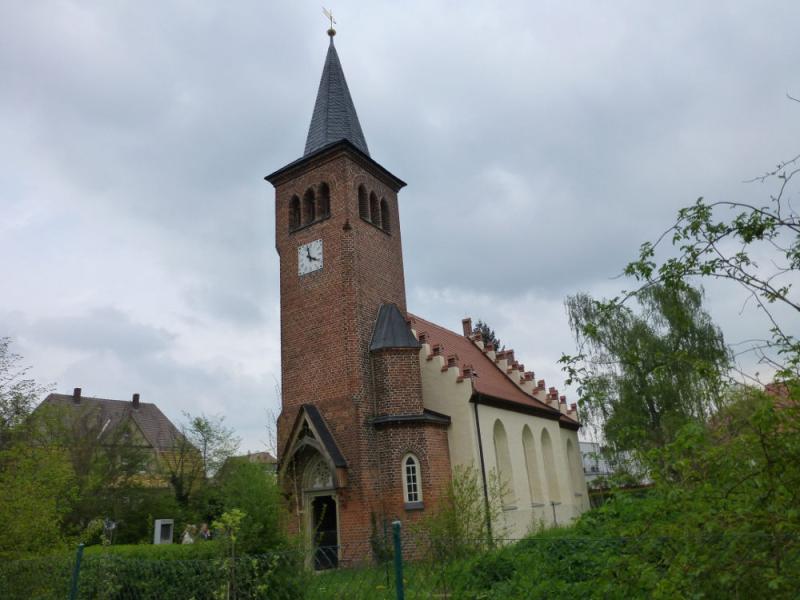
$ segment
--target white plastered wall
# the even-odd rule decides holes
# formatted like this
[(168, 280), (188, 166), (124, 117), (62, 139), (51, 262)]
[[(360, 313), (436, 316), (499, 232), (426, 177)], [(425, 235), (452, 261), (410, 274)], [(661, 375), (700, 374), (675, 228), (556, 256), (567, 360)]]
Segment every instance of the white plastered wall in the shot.
[[(512, 497), (502, 514), (510, 537), (519, 538), (530, 532), (533, 527), (566, 524), (589, 508), (588, 496), (582, 468), (571, 475), (570, 469), (574, 469), (567, 456), (567, 439), (571, 439), (575, 449), (579, 450), (577, 432), (560, 427), (557, 421), (480, 404), (478, 410), (484, 457), (487, 473), (495, 469), (497, 464), (493, 436), (495, 422), (499, 419), (507, 434), (514, 488)], [(451, 419), (448, 438), (452, 466), (472, 466), (480, 470), (480, 459), (473, 403), (469, 402), (473, 387), (468, 379), (458, 381), (461, 374), (458, 366), (444, 369), (446, 362), (444, 356), (431, 356), (429, 344), (423, 344), (420, 355), (424, 404), (427, 409), (449, 415)], [(541, 444), (542, 432), (545, 428), (550, 436), (555, 464), (554, 469), (558, 482), (560, 504), (552, 506), (545, 474), (543, 453)], [(534, 469), (540, 480), (541, 498), (531, 498), (523, 441), (523, 429), (526, 425), (530, 428), (534, 443)]]

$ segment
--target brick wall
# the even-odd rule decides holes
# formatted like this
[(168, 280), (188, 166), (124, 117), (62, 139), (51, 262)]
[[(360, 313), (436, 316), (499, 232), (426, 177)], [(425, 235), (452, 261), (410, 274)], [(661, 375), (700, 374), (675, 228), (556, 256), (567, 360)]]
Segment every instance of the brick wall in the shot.
[[(397, 193), (391, 188), (392, 182), (362, 164), (345, 149), (338, 153), (308, 163), (300, 173), (276, 184), (276, 248), (280, 257), (282, 393), (282, 411), (278, 421), (279, 460), (300, 406), (311, 402), (319, 408), (348, 464), (346, 487), (337, 490), (341, 543), (363, 547), (372, 534), (373, 521), (381, 522), (388, 514), (399, 515), (403, 511), (400, 460), (408, 448), (416, 448), (422, 465), (426, 510), (437, 499), (440, 482), (449, 476), (447, 433), (442, 425), (412, 424), (375, 430), (371, 423), (380, 397), (379, 414), (422, 413), (422, 397), (417, 351), (382, 353), (373, 363), (368, 348), (380, 304), (394, 302), (404, 314), (406, 307)], [(301, 198), (310, 187), (317, 192), (322, 181), (330, 187), (330, 217), (289, 232), (289, 205), (294, 194)], [(391, 234), (358, 216), (358, 186), (386, 200), (390, 212)], [(299, 277), (297, 247), (319, 238), (323, 243), (323, 269)]]

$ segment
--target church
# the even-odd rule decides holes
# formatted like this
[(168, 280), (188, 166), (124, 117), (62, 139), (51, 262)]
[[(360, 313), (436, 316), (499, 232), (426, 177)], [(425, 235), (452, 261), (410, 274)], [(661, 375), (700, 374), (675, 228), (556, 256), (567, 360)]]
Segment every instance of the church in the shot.
[(474, 467), (486, 491), (490, 477), (502, 482), (502, 520), (511, 537), (523, 537), (532, 525), (566, 523), (589, 507), (577, 435), (580, 426), (575, 407), (518, 362), (513, 351), (486, 346), (468, 318), (462, 320), (459, 333), (407, 312), (398, 195), (406, 183), (371, 157), (334, 43), (335, 30), (329, 29), (330, 40), (303, 155), (264, 178), (275, 187), (275, 233), (280, 265), (282, 408), (278, 421), (279, 476), (292, 513), (291, 530), (308, 535), (316, 546), (330, 549), (325, 567), (365, 554), (372, 536), (392, 520), (412, 524), (436, 509), (457, 467)]

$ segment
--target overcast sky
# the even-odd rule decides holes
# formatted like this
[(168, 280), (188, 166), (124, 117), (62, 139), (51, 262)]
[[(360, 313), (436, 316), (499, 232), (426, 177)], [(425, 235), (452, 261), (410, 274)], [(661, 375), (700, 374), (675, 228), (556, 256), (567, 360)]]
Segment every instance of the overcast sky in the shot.
[[(326, 25), (318, 2), (12, 2), (0, 4), (0, 336), (11, 336), (37, 379), (66, 394), (79, 385), (85, 394), (125, 400), (136, 391), (178, 423), (182, 412), (221, 414), (243, 439), (242, 450), (263, 450), (267, 411), (279, 407), (278, 257), (274, 249), (274, 191), (262, 176), (301, 156), (327, 47)], [(677, 210), (698, 198), (763, 201), (770, 190), (741, 182), (800, 152), (800, 107), (784, 95), (800, 95), (799, 2), (586, 2), (340, 2), (332, 7), (338, 22), (336, 44), (372, 157), (409, 184), (399, 196), (409, 310), (458, 332), (463, 316), (485, 319), (526, 367), (563, 390), (558, 356), (575, 350), (562, 301), (578, 291), (613, 295), (628, 284), (615, 278), (645, 240), (653, 239), (670, 224)], [(754, 311), (741, 312), (742, 297), (728, 288), (707, 290), (709, 309), (732, 344), (766, 328)]]

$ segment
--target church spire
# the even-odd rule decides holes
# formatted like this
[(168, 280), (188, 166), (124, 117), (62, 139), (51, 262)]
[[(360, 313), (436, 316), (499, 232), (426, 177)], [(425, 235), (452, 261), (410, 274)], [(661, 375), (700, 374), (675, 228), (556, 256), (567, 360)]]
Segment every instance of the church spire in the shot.
[(332, 28), (328, 31), (330, 42), (305, 147), (304, 157), (331, 143), (344, 139), (350, 142), (365, 154), (370, 155), (333, 41), (336, 31)]

